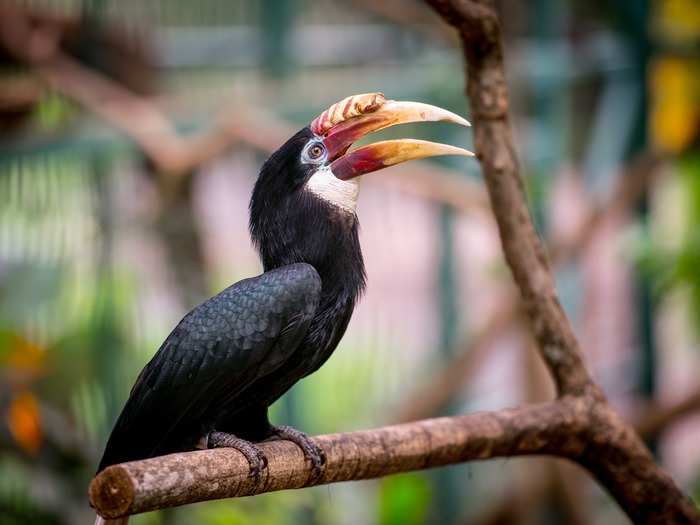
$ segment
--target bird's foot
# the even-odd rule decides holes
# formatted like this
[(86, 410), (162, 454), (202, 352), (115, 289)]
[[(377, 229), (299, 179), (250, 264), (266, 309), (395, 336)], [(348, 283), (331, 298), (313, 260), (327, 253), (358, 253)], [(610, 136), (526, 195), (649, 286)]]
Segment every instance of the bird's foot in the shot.
[(271, 439), (282, 439), (291, 441), (301, 448), (305, 456), (311, 463), (313, 471), (314, 477), (318, 477), (321, 473), (323, 467), (326, 463), (326, 455), (323, 449), (312, 440), (306, 433), (289, 426), (284, 425), (282, 426), (273, 426), (272, 429)]
[(256, 482), (259, 481), (263, 470), (267, 467), (268, 461), (265, 455), (259, 447), (249, 441), (239, 438), (232, 434), (216, 431), (208, 433), (207, 440), (207, 448), (233, 448), (239, 451), (249, 461), (250, 469), (249, 476), (255, 478)]

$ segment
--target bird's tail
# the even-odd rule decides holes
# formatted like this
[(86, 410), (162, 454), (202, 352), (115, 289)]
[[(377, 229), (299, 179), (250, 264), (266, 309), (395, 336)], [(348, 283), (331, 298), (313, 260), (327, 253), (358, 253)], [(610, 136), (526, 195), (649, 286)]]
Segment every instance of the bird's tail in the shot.
[(128, 525), (129, 517), (125, 517), (114, 519), (106, 519), (98, 515), (96, 515), (95, 525)]

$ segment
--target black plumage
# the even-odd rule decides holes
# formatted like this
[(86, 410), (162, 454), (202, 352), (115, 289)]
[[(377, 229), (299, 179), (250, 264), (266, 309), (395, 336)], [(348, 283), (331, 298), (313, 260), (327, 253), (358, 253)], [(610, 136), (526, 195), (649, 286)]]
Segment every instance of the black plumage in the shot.
[(240, 281), (197, 307), (183, 318), (139, 376), (109, 439), (98, 471), (114, 463), (149, 457), (193, 448), (202, 437), (215, 430), (253, 441), (265, 439), (274, 431), (267, 417), (267, 408), (300, 379), (318, 369), (330, 356), (345, 331), (358, 296), (364, 287), (365, 273), (359, 244), (357, 219), (354, 213), (341, 209), (306, 189), (305, 184), (319, 166), (301, 161), (301, 151), (315, 136), (308, 127), (300, 131), (266, 161), (261, 170), (250, 202), (250, 229), (253, 240), (261, 255), (265, 272), (257, 277)]
[[(139, 376), (111, 434), (98, 470), (115, 463), (199, 447), (235, 447), (250, 463), (250, 475), (258, 479), (268, 460), (254, 443), (272, 437), (291, 440), (300, 447), (316, 475), (321, 474), (325, 459), (324, 451), (304, 433), (289, 427), (272, 425), (268, 419), (268, 407), (299, 380), (315, 371), (328, 359), (345, 332), (357, 299), (365, 285), (365, 272), (358, 236), (358, 225), (355, 209), (358, 191), (358, 177), (409, 160), (440, 155), (474, 156), (462, 148), (412, 139), (387, 140), (348, 150), (361, 136), (402, 123), (440, 120), (468, 126), (466, 119), (442, 109), (422, 103), (387, 100), (382, 93), (355, 94), (332, 105), (275, 152), (262, 166), (250, 203), (250, 234), (263, 262), (264, 274), (239, 282), (192, 310), (177, 326)], [(97, 518), (96, 525), (116, 522)]]

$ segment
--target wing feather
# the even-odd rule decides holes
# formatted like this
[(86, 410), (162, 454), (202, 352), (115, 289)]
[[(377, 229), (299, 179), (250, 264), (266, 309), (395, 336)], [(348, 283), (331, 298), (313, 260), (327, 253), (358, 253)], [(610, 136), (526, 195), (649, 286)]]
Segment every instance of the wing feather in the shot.
[(153, 358), (140, 373), (108, 441), (99, 471), (111, 464), (164, 454), (193, 444), (224, 403), (235, 403), (237, 395), (255, 380), (277, 369), (291, 356), (305, 333), (318, 305), (321, 288), (320, 278), (314, 268), (307, 264), (294, 264), (267, 272), (257, 277), (240, 281), (198, 306), (185, 316), (164, 342)]

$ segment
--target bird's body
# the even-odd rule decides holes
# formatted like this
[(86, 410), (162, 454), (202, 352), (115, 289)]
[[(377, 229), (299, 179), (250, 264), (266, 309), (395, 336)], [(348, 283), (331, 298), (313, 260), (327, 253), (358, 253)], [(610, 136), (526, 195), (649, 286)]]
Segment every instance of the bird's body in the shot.
[[(230, 433), (249, 441), (260, 441), (270, 436), (271, 428), (267, 416), (267, 408), (300, 379), (318, 369), (330, 356), (344, 333), (365, 280), (355, 214), (299, 190), (291, 200), (286, 192), (273, 188), (287, 156), (284, 147), (264, 164), (251, 201), (251, 233), (261, 252), (265, 272), (259, 276), (238, 282), (195, 308), (183, 318), (139, 376), (109, 439), (98, 471), (112, 464), (194, 448), (199, 440), (213, 430)], [(307, 127), (288, 142), (289, 150), (312, 137)], [(318, 221), (303, 220), (302, 216), (317, 215)], [(290, 203), (275, 202), (275, 196)]]
[(380, 93), (350, 97), (334, 105), (290, 139), (263, 164), (250, 201), (250, 233), (262, 259), (264, 274), (238, 282), (195, 308), (182, 319), (138, 377), (108, 441), (97, 472), (113, 464), (191, 449), (203, 441), (208, 446), (230, 446), (238, 449), (251, 462), (251, 474), (257, 476), (266, 461), (253, 443), (275, 436), (296, 442), (318, 471), (324, 462), (323, 451), (304, 434), (288, 427), (272, 427), (267, 416), (268, 407), (302, 378), (316, 371), (332, 354), (346, 330), (355, 305), (365, 285), (365, 271), (359, 241), (355, 204), (359, 188), (357, 176), (409, 159), (442, 154), (470, 154), (462, 149), (420, 141), (384, 141), (346, 153), (350, 145), (362, 135), (397, 123), (425, 120), (446, 120), (467, 125), (461, 117), (425, 104), (386, 101)]
[[(183, 318), (139, 376), (112, 433), (99, 469), (115, 463), (194, 448), (199, 439), (213, 429), (234, 432), (241, 437), (253, 438), (267, 430), (259, 428), (272, 397), (279, 394), (266, 389), (261, 383), (294, 356), (307, 332), (319, 302), (321, 285), (317, 272), (309, 265), (295, 263), (237, 283), (195, 308)], [(255, 417), (260, 409), (264, 413)]]

